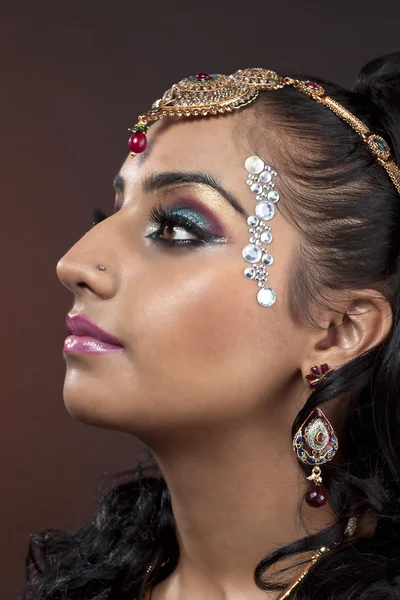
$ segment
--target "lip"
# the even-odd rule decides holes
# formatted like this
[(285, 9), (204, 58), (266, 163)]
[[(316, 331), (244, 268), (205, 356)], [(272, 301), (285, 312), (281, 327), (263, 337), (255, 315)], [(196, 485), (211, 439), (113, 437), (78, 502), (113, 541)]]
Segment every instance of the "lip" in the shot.
[(78, 314), (72, 315), (68, 314), (66, 318), (66, 325), (69, 335), (65, 340), (64, 349), (67, 353), (74, 351), (90, 353), (119, 352), (123, 351), (124, 347), (123, 343), (114, 336), (102, 329), (97, 325), (88, 317), (82, 314)]

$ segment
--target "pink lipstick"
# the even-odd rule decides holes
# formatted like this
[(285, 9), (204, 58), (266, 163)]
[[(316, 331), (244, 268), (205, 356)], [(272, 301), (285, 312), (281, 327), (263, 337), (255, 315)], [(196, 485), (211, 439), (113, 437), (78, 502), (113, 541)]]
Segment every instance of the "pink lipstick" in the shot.
[(124, 351), (124, 347), (121, 341), (109, 333), (103, 330), (99, 327), (90, 319), (86, 316), (81, 314), (70, 315), (68, 314), (66, 318), (66, 324), (69, 335), (65, 340), (64, 345), (64, 353), (87, 353), (92, 354), (119, 353)]

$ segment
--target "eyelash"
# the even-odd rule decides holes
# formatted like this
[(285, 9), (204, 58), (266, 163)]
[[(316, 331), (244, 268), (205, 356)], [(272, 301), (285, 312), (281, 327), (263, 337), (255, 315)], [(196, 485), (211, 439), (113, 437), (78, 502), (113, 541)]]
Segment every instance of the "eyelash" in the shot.
[[(197, 247), (213, 240), (219, 237), (207, 232), (202, 228), (193, 223), (191, 220), (182, 215), (175, 214), (161, 204), (158, 204), (151, 209), (149, 217), (152, 222), (159, 225), (158, 230), (147, 236), (155, 242), (159, 242), (169, 246), (187, 246), (193, 248)], [(159, 235), (168, 223), (183, 229), (187, 232), (194, 235), (199, 239), (171, 240), (164, 238)]]
[(102, 221), (108, 218), (109, 215), (99, 208), (95, 208), (94, 210), (93, 208), (92, 219), (92, 225), (93, 227)]
[[(151, 209), (149, 217), (152, 222), (159, 225), (159, 228), (146, 237), (147, 237), (158, 243), (162, 243), (168, 246), (188, 246), (193, 248), (218, 239), (219, 236), (205, 231), (183, 216), (174, 214), (161, 204), (158, 204)], [(171, 224), (182, 228), (195, 235), (200, 239), (172, 240), (163, 238), (159, 235), (167, 224)], [(98, 207), (93, 210), (92, 223), (93, 227), (110, 216)]]

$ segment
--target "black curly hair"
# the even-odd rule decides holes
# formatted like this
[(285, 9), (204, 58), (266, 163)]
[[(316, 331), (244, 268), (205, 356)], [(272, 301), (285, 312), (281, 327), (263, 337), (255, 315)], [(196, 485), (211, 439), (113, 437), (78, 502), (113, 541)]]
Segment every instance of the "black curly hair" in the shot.
[[(381, 292), (392, 307), (393, 321), (391, 330), (383, 342), (337, 369), (313, 391), (293, 423), (292, 436), (312, 409), (334, 398), (343, 398), (347, 412), (346, 426), (340, 438), (340, 462), (335, 459), (324, 467), (324, 481), (335, 515), (335, 523), (324, 530), (296, 541), (265, 556), (255, 568), (254, 579), (261, 589), (281, 589), (284, 585), (268, 576), (268, 567), (279, 565), (284, 573), (285, 559), (296, 556), (301, 563), (309, 550), (330, 545), (342, 535), (350, 515), (373, 510), (378, 517), (374, 534), (350, 538), (327, 553), (309, 571), (296, 590), (296, 600), (400, 600), (400, 201), (400, 197), (387, 174), (355, 132), (327, 108), (290, 88), (262, 93), (248, 109), (254, 112), (257, 134), (261, 139), (264, 126), (273, 127), (282, 143), (277, 161), (282, 175), (280, 209), (301, 233), (301, 239), (291, 270), (291, 311), (299, 319), (307, 319), (314, 325), (312, 305), (331, 306), (330, 292), (367, 288)], [(149, 564), (158, 565), (149, 583), (162, 582), (174, 569), (180, 557), (169, 491), (161, 473), (148, 451), (149, 465), (141, 465), (114, 478), (111, 487), (100, 499), (98, 510), (91, 521), (71, 533), (49, 530), (31, 535), (26, 563), (26, 585), (21, 597), (25, 600), (131, 600), (139, 595)], [(388, 142), (396, 162), (400, 166), (400, 52), (370, 61), (361, 71), (351, 91), (315, 77), (308, 77), (323, 86), (329, 95), (347, 108)]]

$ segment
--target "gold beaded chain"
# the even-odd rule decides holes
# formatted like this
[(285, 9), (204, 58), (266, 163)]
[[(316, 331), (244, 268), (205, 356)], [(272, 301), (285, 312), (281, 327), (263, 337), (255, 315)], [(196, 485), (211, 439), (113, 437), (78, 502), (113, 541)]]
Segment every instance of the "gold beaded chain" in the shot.
[(400, 194), (400, 170), (391, 155), (390, 149), (386, 141), (380, 136), (373, 134), (365, 124), (352, 113), (334, 99), (327, 95), (323, 87), (311, 81), (301, 81), (286, 77), (284, 83), (297, 89), (302, 93), (327, 107), (359, 134), (379, 163), (384, 167), (396, 189)]
[(307, 80), (303, 81), (288, 77), (282, 77), (272, 70), (261, 68), (248, 68), (229, 75), (201, 73), (184, 79), (172, 85), (161, 98), (157, 99), (149, 110), (139, 116), (136, 125), (128, 129), (132, 133), (128, 144), (132, 157), (144, 151), (147, 145), (146, 133), (151, 124), (164, 117), (174, 117), (211, 116), (232, 112), (248, 105), (255, 101), (261, 91), (278, 90), (287, 87), (292, 87), (313, 100), (324, 105), (350, 126), (362, 139), (376, 159), (385, 169), (396, 189), (400, 194), (400, 170), (393, 157), (388, 144), (383, 137), (375, 134), (359, 119), (342, 105), (328, 95), (324, 88), (315, 82)]

